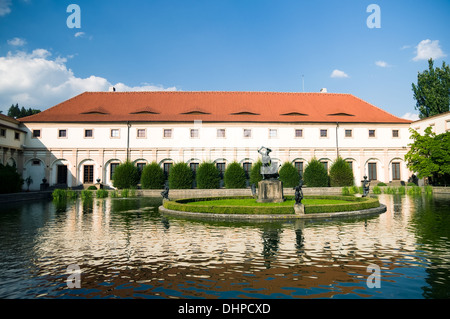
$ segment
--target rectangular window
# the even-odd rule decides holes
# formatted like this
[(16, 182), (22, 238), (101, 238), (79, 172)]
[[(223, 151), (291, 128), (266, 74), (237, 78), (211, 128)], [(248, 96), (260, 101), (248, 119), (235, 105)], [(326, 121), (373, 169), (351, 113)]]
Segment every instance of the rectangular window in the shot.
[(62, 129), (58, 130), (58, 138), (67, 138), (67, 130), (65, 129)]
[(398, 138), (399, 136), (399, 130), (392, 130), (392, 137), (394, 138)]
[(136, 165), (138, 169), (139, 176), (139, 180), (140, 180), (142, 173), (143, 170), (146, 164), (147, 163), (139, 162), (141, 163), (137, 163)]
[(168, 179), (170, 172), (171, 169), (173, 164), (171, 163), (164, 163), (163, 166), (163, 168), (166, 180)]
[(392, 165), (392, 171), (393, 177), (392, 175), (393, 180), (400, 180), (400, 163), (398, 162), (393, 162)]
[(244, 162), (243, 165), (244, 170), (246, 175), (247, 180), (248, 179), (250, 178), (250, 174), (252, 163), (248, 162)]
[(145, 138), (146, 136), (146, 130), (144, 129), (137, 129), (137, 138)]
[(119, 129), (111, 129), (110, 133), (110, 137), (113, 138), (118, 138), (120, 137), (120, 133)]
[(345, 137), (352, 137), (352, 130), (350, 129), (346, 129), (345, 132)]
[(190, 163), (190, 169), (191, 169), (193, 173), (193, 177), (195, 180), (196, 176), (196, 173), (199, 166), (199, 163)]
[(20, 140), (20, 133), (16, 132), (15, 133), (15, 140)]
[(226, 137), (226, 133), (225, 129), (217, 129), (217, 138), (224, 138)]
[(301, 178), (303, 175), (303, 162), (301, 161), (296, 161), (294, 164), (294, 166), (297, 170), (299, 173)]
[(199, 138), (199, 130), (197, 129), (191, 129), (190, 132), (190, 138)]
[(164, 129), (163, 133), (163, 137), (166, 138), (172, 138), (172, 129)]
[(33, 130), (32, 137), (35, 138), (40, 138), (41, 136), (41, 130)]
[(350, 161), (345, 162), (349, 165), (353, 172), (353, 163), (354, 162)]
[(114, 172), (116, 168), (119, 164), (120, 163), (111, 163), (110, 166), (110, 180), (113, 180)]
[(303, 130), (301, 129), (295, 129), (295, 136), (296, 138), (300, 138), (303, 137)]
[(225, 171), (225, 163), (216, 163), (216, 166), (220, 174), (220, 178), (223, 179)]
[(93, 130), (91, 129), (85, 129), (84, 133), (84, 137), (87, 138), (93, 138)]
[(324, 161), (321, 162), (327, 172), (328, 172), (328, 162)]
[(0, 136), (2, 137), (6, 137), (6, 129), (0, 129)]
[(327, 137), (327, 129), (321, 129), (320, 132), (320, 137), (325, 138), (323, 137)]
[(93, 172), (94, 166), (92, 165), (84, 165), (84, 170), (83, 183), (88, 184), (93, 183)]
[(252, 130), (250, 129), (245, 129), (244, 128), (243, 133), (244, 138), (251, 138), (252, 136)]
[(269, 129), (269, 138), (277, 138), (277, 129)]
[(368, 176), (369, 180), (377, 180), (377, 167), (376, 163), (368, 163)]
[(369, 137), (372, 138), (376, 137), (376, 134), (374, 129), (370, 129), (372, 130), (369, 130)]

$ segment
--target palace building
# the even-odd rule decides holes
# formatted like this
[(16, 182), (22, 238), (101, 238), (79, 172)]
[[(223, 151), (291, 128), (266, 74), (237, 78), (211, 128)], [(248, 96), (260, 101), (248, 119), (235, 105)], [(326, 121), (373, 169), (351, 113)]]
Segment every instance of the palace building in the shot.
[(301, 173), (312, 158), (318, 158), (327, 169), (338, 156), (343, 158), (352, 166), (356, 185), (361, 185), (361, 181), (365, 175), (371, 180), (385, 182), (407, 181), (411, 174), (407, 169), (404, 157), (408, 150), (411, 121), (399, 118), (350, 94), (317, 93), (237, 92), (117, 92), (113, 90), (109, 92), (86, 92), (37, 114), (1, 125), (2, 131), (10, 129), (18, 134), (19, 140), (13, 141), (11, 146), (2, 146), (2, 164), (13, 160), (26, 179), (29, 175), (35, 181), (29, 189), (38, 189), (42, 179), (46, 178), (49, 185), (86, 186), (100, 182), (111, 186), (114, 168), (128, 159), (141, 169), (148, 163), (157, 162), (167, 173), (175, 162), (187, 162), (194, 171), (204, 161), (214, 162), (222, 173), (228, 164), (235, 161), (241, 164), (247, 172), (258, 159), (258, 147), (265, 146), (272, 149), (271, 158), (281, 164), (291, 162)]

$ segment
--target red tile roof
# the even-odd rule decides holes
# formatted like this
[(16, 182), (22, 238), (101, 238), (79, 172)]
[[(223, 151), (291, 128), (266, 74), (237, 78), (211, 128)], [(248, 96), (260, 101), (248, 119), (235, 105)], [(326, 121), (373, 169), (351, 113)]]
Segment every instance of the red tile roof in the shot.
[(205, 122), (274, 122), (291, 123), (295, 122), (386, 123), (411, 123), (411, 121), (399, 118), (350, 94), (316, 93), (241, 92), (205, 92), (158, 91), (154, 92), (86, 92), (61, 103), (40, 113), (20, 119), (21, 122), (163, 122), (191, 122), (195, 120), (201, 120)]

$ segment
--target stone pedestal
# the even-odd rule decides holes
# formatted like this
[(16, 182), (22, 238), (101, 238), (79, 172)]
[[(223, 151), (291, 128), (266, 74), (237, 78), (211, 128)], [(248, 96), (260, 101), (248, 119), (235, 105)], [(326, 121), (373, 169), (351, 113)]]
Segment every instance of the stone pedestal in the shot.
[(295, 204), (294, 206), (294, 210), (296, 215), (301, 215), (305, 214), (304, 205), (302, 204)]
[(263, 180), (258, 183), (258, 197), (257, 202), (264, 203), (279, 203), (284, 201), (283, 190), (283, 186), (281, 180)]

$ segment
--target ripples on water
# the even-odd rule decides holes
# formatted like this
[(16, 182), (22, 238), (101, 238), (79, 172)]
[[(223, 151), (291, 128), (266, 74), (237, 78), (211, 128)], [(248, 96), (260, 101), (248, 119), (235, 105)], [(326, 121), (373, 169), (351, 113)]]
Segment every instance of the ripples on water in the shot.
[[(276, 298), (450, 298), (450, 240), (450, 196), (419, 197), (380, 195), (380, 201), (387, 205), (387, 212), (378, 216), (366, 218), (278, 223), (255, 223), (205, 222), (163, 218), (157, 210), (160, 200), (147, 198), (94, 200), (91, 204), (84, 204), (80, 201), (57, 207), (51, 202), (43, 202), (12, 205), (2, 209), (0, 216), (0, 282), (0, 298)], [(66, 280), (71, 275), (67, 267), (76, 264), (81, 268), (81, 288), (68, 288)], [(372, 273), (367, 268), (371, 263), (381, 267), (380, 288), (368, 288), (367, 280)]]

